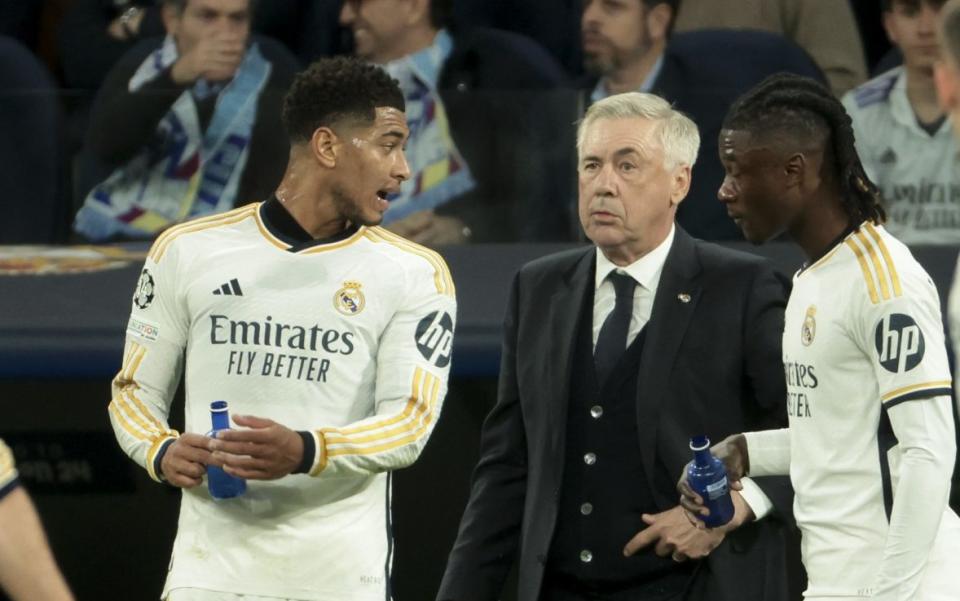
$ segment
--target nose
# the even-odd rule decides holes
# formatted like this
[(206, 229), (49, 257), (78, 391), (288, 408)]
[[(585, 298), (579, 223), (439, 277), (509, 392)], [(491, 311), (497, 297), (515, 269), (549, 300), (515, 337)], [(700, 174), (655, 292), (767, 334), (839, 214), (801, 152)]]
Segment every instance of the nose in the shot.
[(736, 190), (734, 184), (729, 176), (725, 176), (718, 191), (717, 195), (720, 202), (726, 204), (730, 203), (736, 200)]
[(350, 26), (354, 21), (356, 16), (356, 12), (353, 0), (345, 0), (343, 3), (339, 16), (339, 24), (342, 26)]
[(919, 33), (923, 35), (931, 35), (935, 33), (936, 25), (939, 11), (924, 3), (922, 6), (921, 13), (918, 23)]
[(401, 182), (407, 181), (410, 177), (410, 168), (404, 152), (401, 150), (399, 154), (399, 159), (395, 162), (392, 176), (396, 179)]
[(584, 5), (581, 21), (582, 30), (586, 30), (590, 28), (588, 25), (595, 26), (597, 19), (599, 9), (595, 0), (587, 0)]

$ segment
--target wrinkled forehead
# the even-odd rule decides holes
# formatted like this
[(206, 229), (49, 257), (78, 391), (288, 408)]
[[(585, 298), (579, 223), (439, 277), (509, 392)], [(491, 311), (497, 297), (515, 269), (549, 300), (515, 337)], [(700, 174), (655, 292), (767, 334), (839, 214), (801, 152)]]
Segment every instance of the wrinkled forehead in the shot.
[(654, 154), (662, 148), (658, 135), (659, 122), (641, 117), (603, 117), (588, 123), (583, 133), (583, 138), (581, 148), (581, 156), (594, 155), (603, 155), (619, 151), (627, 148), (631, 148), (642, 154)]

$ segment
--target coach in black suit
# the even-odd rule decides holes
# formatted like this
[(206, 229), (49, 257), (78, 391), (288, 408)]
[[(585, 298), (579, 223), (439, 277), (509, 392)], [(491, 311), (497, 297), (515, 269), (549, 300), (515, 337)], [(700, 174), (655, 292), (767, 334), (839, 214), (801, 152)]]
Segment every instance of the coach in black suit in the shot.
[(797, 554), (788, 548), (792, 494), (786, 479), (755, 480), (734, 496), (737, 514), (730, 526), (712, 531), (694, 529), (679, 507), (674, 480), (690, 457), (688, 437), (704, 432), (714, 441), (746, 428), (775, 427), (785, 424), (785, 388), (780, 344), (787, 285), (764, 260), (695, 240), (673, 224), (676, 208), (687, 193), (699, 141), (696, 126), (657, 96), (630, 92), (593, 104), (578, 132), (580, 221), (595, 246), (557, 254), (529, 263), (515, 278), (506, 319), (498, 402), (486, 420), (471, 494), (438, 596), (441, 601), (496, 601), (514, 559), (519, 559), (519, 601), (781, 600), (791, 598), (788, 563)]

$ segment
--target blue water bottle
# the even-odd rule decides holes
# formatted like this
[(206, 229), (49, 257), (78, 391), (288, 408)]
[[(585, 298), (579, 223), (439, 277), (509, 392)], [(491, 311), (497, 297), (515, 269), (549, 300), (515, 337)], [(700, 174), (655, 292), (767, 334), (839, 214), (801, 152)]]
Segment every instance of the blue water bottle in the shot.
[(711, 513), (707, 516), (697, 516), (707, 527), (712, 528), (724, 525), (732, 519), (734, 512), (725, 465), (709, 451), (710, 441), (705, 435), (691, 437), (690, 442), (690, 447), (694, 452), (694, 460), (687, 465), (687, 477), (690, 487), (702, 497), (705, 506)]
[[(245, 479), (232, 476), (224, 472), (222, 468), (210, 465), (206, 467), (207, 472), (208, 488), (211, 495), (214, 499), (227, 499), (237, 497), (245, 493), (246, 489), (246, 483)], [(230, 429), (229, 420), (228, 406), (226, 401), (219, 400), (211, 403), (211, 415), (213, 429), (207, 434), (213, 438), (218, 431)]]

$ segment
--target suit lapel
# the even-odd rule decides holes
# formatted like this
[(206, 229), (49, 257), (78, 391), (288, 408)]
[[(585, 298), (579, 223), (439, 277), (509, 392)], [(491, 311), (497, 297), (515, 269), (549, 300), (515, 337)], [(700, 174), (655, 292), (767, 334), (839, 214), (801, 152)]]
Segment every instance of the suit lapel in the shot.
[(562, 465), (567, 413), (572, 373), (577, 373), (572, 363), (577, 341), (577, 330), (589, 289), (594, 285), (595, 257), (595, 248), (591, 246), (588, 251), (579, 257), (563, 276), (562, 283), (552, 295), (544, 310), (545, 314), (543, 344), (538, 350), (545, 357), (556, 357), (556, 361), (543, 362), (552, 373), (542, 374), (543, 390), (543, 399), (549, 408), (551, 440), (549, 445)]
[(654, 460), (658, 422), (662, 404), (671, 402), (668, 397), (669, 383), (679, 348), (696, 308), (701, 292), (699, 273), (700, 265), (696, 252), (694, 240), (677, 226), (673, 244), (663, 267), (647, 329), (646, 339), (638, 374), (637, 401), (639, 442), (647, 476), (653, 489)]

